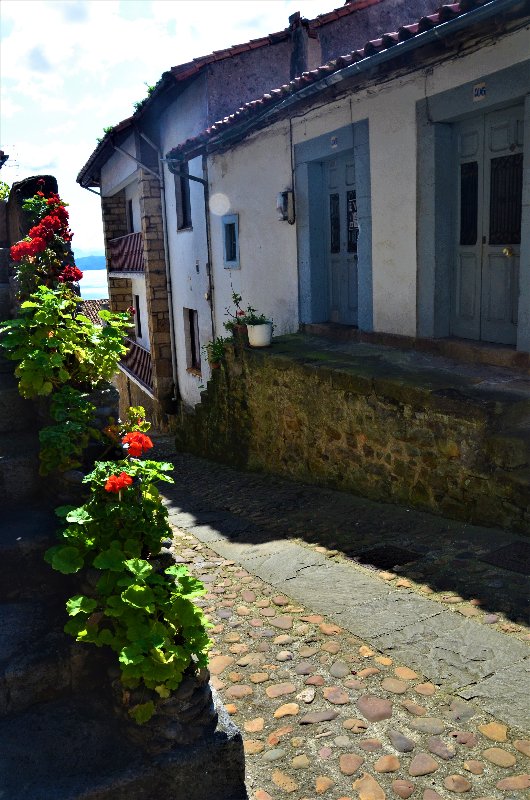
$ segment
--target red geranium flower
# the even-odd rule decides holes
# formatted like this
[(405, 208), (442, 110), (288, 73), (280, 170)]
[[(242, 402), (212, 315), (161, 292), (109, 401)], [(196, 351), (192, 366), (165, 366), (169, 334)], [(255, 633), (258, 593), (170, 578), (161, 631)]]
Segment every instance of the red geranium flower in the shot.
[(30, 255), (37, 255), (45, 251), (47, 246), (47, 243), (45, 239), (40, 237), (35, 237), (29, 244), (28, 251)]
[(122, 439), (122, 444), (128, 446), (128, 452), (130, 456), (137, 457), (141, 456), (144, 452), (153, 447), (153, 444), (150, 438), (141, 432), (132, 432), (125, 435)]
[(122, 472), (118, 475), (113, 475), (109, 477), (104, 487), (107, 492), (115, 493), (119, 493), (123, 489), (129, 486), (134, 482), (131, 476), (124, 472)]
[(13, 245), (10, 249), (10, 256), (13, 261), (18, 262), (27, 256), (31, 255), (30, 248), (30, 241), (23, 240)]
[(71, 265), (65, 267), (61, 274), (58, 277), (59, 282), (77, 282), (83, 278), (83, 272), (75, 266), (69, 266)]

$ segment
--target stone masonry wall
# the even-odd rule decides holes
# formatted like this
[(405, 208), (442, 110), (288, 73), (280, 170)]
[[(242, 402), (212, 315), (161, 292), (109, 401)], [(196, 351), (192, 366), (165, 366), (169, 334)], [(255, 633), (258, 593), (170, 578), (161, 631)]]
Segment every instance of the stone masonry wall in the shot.
[[(106, 261), (108, 270), (112, 269), (111, 257), (108, 244), (110, 240), (127, 234), (127, 221), (125, 191), (123, 190), (110, 197), (102, 197), (101, 202)], [(132, 305), (131, 281), (127, 279), (109, 278), (109, 303), (111, 311), (124, 312)]]
[(450, 392), (436, 393), (420, 385), (407, 385), (385, 378), (312, 364), (258, 351), (229, 351), (225, 365), (214, 371), (201, 403), (192, 414), (182, 412), (175, 441), (178, 449), (237, 466), (282, 475), (288, 478), (354, 492), (373, 499), (404, 504), (467, 521), (507, 527), (530, 533), (530, 479), (524, 470), (508, 470), (501, 457), (498, 466), (492, 444), (497, 433), (499, 410), (494, 403), (469, 402)]
[[(120, 371), (115, 382), (120, 393), (120, 414), (124, 414), (129, 405), (142, 405), (156, 429), (160, 431), (169, 431), (171, 420), (167, 412), (173, 388), (169, 310), (164, 251), (164, 237), (162, 217), (160, 184), (154, 176), (142, 170), (139, 180), (139, 191), (147, 308), (147, 319), (152, 367), (153, 397)], [(108, 247), (108, 240), (128, 234), (125, 191), (121, 191), (112, 196), (102, 198), (102, 210), (107, 264), (112, 270), (112, 263)], [(109, 281), (109, 298), (111, 311), (124, 311), (133, 305), (131, 279), (111, 277)]]
[(149, 335), (151, 351), (154, 396), (163, 404), (172, 392), (172, 372), (171, 343), (168, 295), (164, 246), (164, 233), (162, 215), (160, 183), (155, 177), (142, 170), (139, 183), (141, 219), (144, 250), (144, 261)]

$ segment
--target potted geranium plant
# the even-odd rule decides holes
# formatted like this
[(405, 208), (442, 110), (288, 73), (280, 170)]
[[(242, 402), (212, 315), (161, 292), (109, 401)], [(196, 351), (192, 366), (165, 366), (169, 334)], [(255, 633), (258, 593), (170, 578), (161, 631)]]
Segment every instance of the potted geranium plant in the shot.
[(246, 315), (241, 305), (243, 297), (232, 289), (232, 299), (235, 309), (233, 312), (227, 307), (224, 314), (230, 318), (223, 323), (224, 328), (233, 336), (234, 340), (237, 340), (241, 343), (245, 344), (247, 340)]
[(243, 319), (247, 327), (249, 344), (253, 347), (267, 347), (271, 345), (273, 324), (271, 320), (267, 318), (264, 314), (259, 314), (254, 307), (248, 306)]

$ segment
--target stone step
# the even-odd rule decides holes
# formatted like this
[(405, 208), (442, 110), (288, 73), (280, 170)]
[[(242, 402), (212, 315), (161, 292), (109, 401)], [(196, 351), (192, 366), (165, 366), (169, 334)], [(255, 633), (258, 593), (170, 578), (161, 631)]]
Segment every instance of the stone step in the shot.
[(36, 496), (23, 504), (2, 502), (2, 514), (0, 520), (0, 601), (4, 602), (52, 595), (59, 591), (65, 591), (65, 578), (50, 567), (43, 558), (46, 549), (56, 543), (57, 519), (52, 510), (48, 508)]
[[(32, 402), (21, 397), (18, 390), (18, 382), (11, 372), (0, 373), (0, 435), (5, 433), (26, 430), (34, 424), (35, 420), (35, 410)], [(11, 368), (14, 366), (11, 361)]]
[(138, 746), (128, 740), (123, 726), (110, 710), (110, 698), (102, 691), (93, 690), (39, 705), (23, 713), (0, 720), (0, 767), (3, 795), (10, 800), (131, 800), (151, 800), (157, 797), (178, 800), (248, 800), (244, 782), (244, 762), (241, 735), (214, 694), (220, 721), (215, 732), (189, 747), (181, 747), (161, 756), (148, 755)]
[(0, 320), (4, 320), (10, 318), (11, 314), (11, 301), (9, 285), (0, 282)]
[(7, 374), (13, 374), (15, 368), (15, 364), (11, 361), (6, 358), (2, 349), (0, 349), (0, 375)]
[(9, 281), (8, 268), (10, 259), (9, 258), (9, 247), (0, 247), (0, 284), (7, 284)]
[(0, 436), (0, 493), (3, 503), (9, 503), (17, 501), (23, 502), (32, 497), (39, 488), (39, 480), (38, 469), (39, 465), (38, 454), (39, 444), (37, 434), (32, 432), (24, 432), (18, 431), (14, 437), (4, 435)]
[(78, 686), (85, 676), (88, 648), (78, 643), (61, 629), (67, 620), (64, 597), (58, 597), (44, 602), (21, 601), (0, 604), (0, 717), (22, 711), (40, 702), (52, 699)]

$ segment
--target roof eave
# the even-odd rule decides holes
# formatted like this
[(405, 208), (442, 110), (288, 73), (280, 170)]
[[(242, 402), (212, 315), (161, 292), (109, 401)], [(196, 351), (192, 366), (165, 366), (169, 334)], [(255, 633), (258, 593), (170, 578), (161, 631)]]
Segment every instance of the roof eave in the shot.
[(262, 113), (251, 113), (249, 118), (220, 129), (216, 135), (205, 138), (200, 142), (192, 142), (188, 148), (184, 143), (180, 148), (171, 150), (166, 157), (178, 160), (187, 160), (206, 153), (214, 152), (244, 138), (256, 130), (274, 121), (290, 108), (319, 93), (352, 77), (395, 60), (408, 53), (488, 20), (502, 12), (521, 4), (522, 0), (490, 0), (489, 3), (464, 13), (453, 19), (440, 23), (434, 27), (382, 51), (368, 56), (305, 86), (293, 90), (284, 98), (279, 98), (273, 103), (268, 102)]

